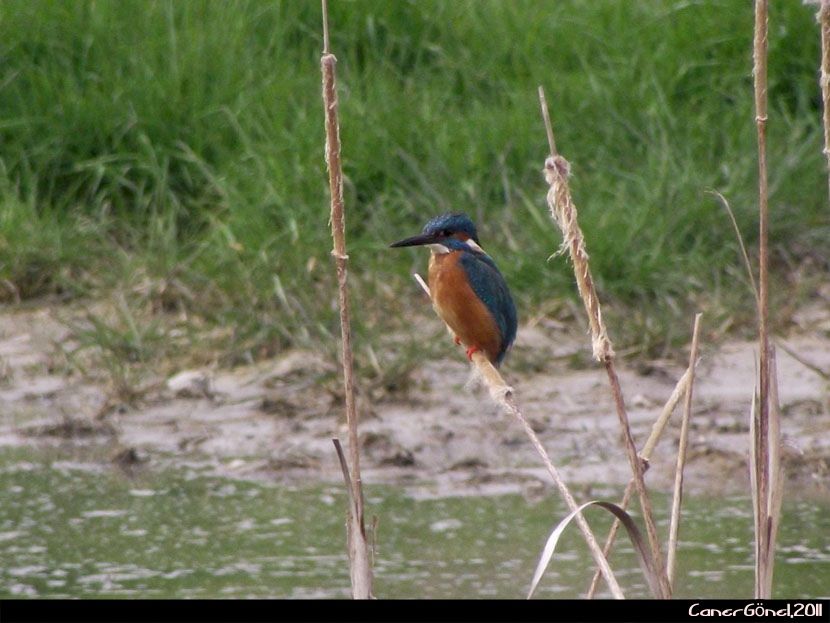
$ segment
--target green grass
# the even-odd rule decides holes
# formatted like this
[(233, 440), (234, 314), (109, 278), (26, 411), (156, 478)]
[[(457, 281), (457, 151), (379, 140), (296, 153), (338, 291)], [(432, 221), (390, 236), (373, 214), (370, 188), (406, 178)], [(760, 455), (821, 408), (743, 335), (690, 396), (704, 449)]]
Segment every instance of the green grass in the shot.
[[(365, 340), (408, 326), (407, 314), (425, 307), (410, 274), (425, 267), (424, 253), (387, 250), (388, 242), (417, 232), (428, 217), (445, 210), (466, 210), (479, 223), (482, 242), (503, 269), (525, 317), (549, 299), (574, 297), (571, 270), (563, 258), (547, 261), (561, 241), (546, 213), (541, 169), (547, 146), (535, 96), (538, 83), (546, 86), (559, 148), (574, 166), (573, 190), (613, 337), (634, 348), (653, 348), (685, 335), (697, 309), (744, 317), (753, 307), (728, 218), (706, 189), (717, 189), (729, 199), (749, 245), (756, 240), (756, 159), (751, 82), (752, 3), (717, 0), (696, 2), (384, 1), (331, 2), (332, 47), (338, 58), (350, 271), (358, 334)], [(318, 1), (237, 2), (113, 0), (93, 2), (3, 1), (0, 25), (0, 297), (9, 300), (55, 294), (93, 299), (118, 291), (151, 314), (180, 313), (209, 327), (224, 326), (226, 361), (269, 355), (292, 344), (320, 344), (337, 333), (320, 92), (320, 14)], [(771, 184), (771, 237), (780, 276), (807, 255), (827, 270), (828, 215), (817, 80), (818, 32), (811, 7), (788, 1), (771, 8), (769, 153)]]

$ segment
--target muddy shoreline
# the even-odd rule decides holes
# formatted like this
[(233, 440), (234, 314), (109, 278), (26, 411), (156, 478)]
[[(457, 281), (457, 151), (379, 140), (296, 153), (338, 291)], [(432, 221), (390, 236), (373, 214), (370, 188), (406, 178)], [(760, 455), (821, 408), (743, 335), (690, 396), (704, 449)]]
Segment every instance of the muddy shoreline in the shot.
[[(330, 438), (346, 439), (342, 403), (331, 364), (312, 352), (290, 351), (268, 361), (232, 369), (198, 368), (155, 379), (129, 404), (114, 399), (106, 381), (55, 366), (55, 345), (72, 338), (65, 324), (45, 308), (2, 313), (0, 356), (2, 367), (0, 445), (10, 447), (71, 447), (75, 453), (127, 470), (163, 468), (184, 461), (196, 462), (219, 474), (292, 483), (339, 482), (340, 474)], [(529, 497), (546, 496), (553, 486), (519, 425), (500, 413), (482, 388), (470, 381), (470, 369), (462, 355), (448, 344), (445, 359), (428, 361), (412, 373), (406, 390), (360, 401), (363, 483), (396, 485), (417, 496), (483, 495), (519, 492)], [(570, 354), (587, 348), (579, 329), (523, 327), (504, 372), (523, 410), (567, 482), (583, 495), (599, 495), (628, 482), (629, 471), (603, 369), (595, 367), (574, 368)], [(734, 340), (716, 348), (704, 345), (697, 373), (686, 477), (689, 492), (709, 495), (748, 494), (748, 418), (755, 371), (755, 345)], [(830, 371), (830, 314), (814, 311), (808, 324), (782, 341), (798, 358), (778, 349), (778, 363), (788, 495), (830, 496), (830, 384), (821, 371)], [(674, 362), (654, 361), (635, 364), (621, 363), (619, 372), (635, 439), (640, 446), (684, 369)], [(657, 491), (671, 490), (681, 408), (676, 410), (654, 454), (646, 481)], [(531, 360), (545, 365), (521, 365)]]

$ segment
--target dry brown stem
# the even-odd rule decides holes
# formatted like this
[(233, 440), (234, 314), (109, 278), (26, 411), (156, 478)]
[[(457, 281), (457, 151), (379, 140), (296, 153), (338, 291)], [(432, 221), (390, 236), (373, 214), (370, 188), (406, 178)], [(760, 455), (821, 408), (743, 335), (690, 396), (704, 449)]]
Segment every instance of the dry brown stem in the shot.
[[(668, 400), (664, 406), (658, 418), (653, 425), (649, 436), (640, 453), (641, 460), (646, 464), (650, 461), (651, 455), (660, 439), (669, 419), (685, 393), (691, 378), (691, 370), (687, 369), (678, 381)], [(607, 558), (613, 546), (620, 523), (615, 520), (610, 529), (603, 548), (603, 552)], [(633, 477), (627, 485), (619, 505), (622, 509), (627, 509), (635, 488), (635, 481)], [(587, 595), (589, 599), (594, 596), (601, 576), (598, 570), (594, 574)]]
[(695, 315), (689, 367), (690, 376), (685, 395), (684, 407), (678, 451), (670, 525), (667, 561), (667, 573), (670, 586), (674, 590), (677, 549), (683, 489), (683, 480), (688, 442), (688, 435), (694, 383), (694, 371), (698, 350), (701, 313)]
[[(623, 435), (624, 446), (635, 480), (635, 485), (640, 501), (653, 560), (653, 567), (660, 580), (662, 597), (668, 597), (670, 593), (651, 503), (644, 481), (644, 466), (638, 456), (631, 432), (620, 385), (614, 362), (614, 352), (603, 321), (599, 301), (590, 271), (584, 237), (578, 224), (577, 211), (571, 197), (568, 180), (571, 165), (561, 156), (553, 152), (545, 161), (544, 175), (550, 187), (546, 197), (552, 217), (562, 231), (563, 237), (562, 249), (567, 248), (570, 254), (579, 291), (585, 306), (591, 330), (593, 355), (605, 368)], [(555, 145), (551, 126), (546, 122), (549, 146)], [(540, 102), (544, 108), (545, 104), (543, 88), (539, 86)], [(547, 113), (543, 108), (543, 118), (548, 119)]]
[[(775, 545), (781, 517), (781, 508), (783, 497), (783, 467), (781, 463), (780, 412), (777, 378), (776, 355), (775, 347), (770, 346), (770, 368), (771, 374), (770, 397), (770, 414), (768, 444), (766, 447), (761, 446), (758, 432), (760, 425), (760, 414), (757, 408), (757, 394), (753, 393), (750, 418), (750, 435), (752, 444), (750, 450), (750, 473), (756, 537), (755, 542), (755, 594), (771, 598), (774, 566)], [(766, 499), (761, 497), (760, 481), (765, 472), (769, 477)]]
[[(753, 443), (756, 454), (755, 461), (757, 472), (755, 480), (756, 522), (756, 563), (755, 598), (769, 598), (774, 557), (774, 541), (770, 541), (770, 502), (776, 493), (770, 490), (771, 443), (778, 443), (770, 438), (770, 386), (771, 382), (770, 365), (769, 320), (768, 289), (769, 285), (768, 268), (768, 188), (766, 142), (767, 102), (768, 0), (755, 0), (755, 11), (753, 62), (754, 90), (758, 152), (759, 186), (759, 301), (758, 309), (759, 323), (759, 392), (757, 424), (754, 428)], [(772, 451), (777, 454), (777, 448)]]
[[(766, 150), (767, 98), (767, 55), (768, 35), (767, 0), (756, 0), (755, 7), (754, 66), (753, 70), (758, 151), (759, 183), (759, 303), (760, 391), (760, 409), (761, 437), (765, 442), (768, 423), (769, 371), (768, 303), (768, 190)], [(765, 484), (758, 483), (763, 488)]]
[(774, 567), (775, 544), (780, 523), (783, 498), (783, 466), (781, 459), (780, 405), (778, 389), (777, 363), (775, 346), (770, 346), (770, 372), (771, 376), (770, 395), (770, 416), (769, 433), (768, 472), (770, 476), (769, 492), (767, 502), (767, 512), (768, 522), (766, 528), (766, 535), (767, 549), (765, 556), (767, 560), (762, 581), (764, 592), (771, 599)]
[(351, 580), (354, 599), (366, 599), (372, 597), (372, 572), (365, 528), (359, 455), (358, 426), (358, 415), (356, 407), (347, 279), (347, 258), (345, 240), (345, 218), (343, 196), (343, 184), (335, 70), (336, 58), (329, 50), (327, 1), (322, 0), (324, 39), (324, 52), (321, 58), (322, 81), (326, 137), (326, 162), (328, 167), (331, 202), (331, 220), (333, 247), (337, 276), (342, 346), (342, 359), (347, 422), (349, 434), (349, 456), (352, 477), (347, 477), (349, 470), (341, 451), (339, 455), (350, 499), (347, 530)]
[[(491, 398), (501, 406), (505, 412), (509, 414), (519, 421), (555, 483), (571, 512), (578, 510), (578, 506), (566, 485), (531, 426), (521, 412), (513, 399), (513, 390), (506, 383), (498, 371), (481, 352), (475, 352), (472, 357), (472, 361), (487, 385)], [(622, 599), (623, 593), (598, 543), (582, 513), (578, 513), (575, 519), (590, 549), (595, 561), (615, 598)]]
[(820, 83), (823, 105), (824, 147), (823, 152), (827, 161), (828, 173), (828, 186), (830, 190), (830, 0), (821, 0), (819, 15), (819, 21), (821, 33), (821, 64)]

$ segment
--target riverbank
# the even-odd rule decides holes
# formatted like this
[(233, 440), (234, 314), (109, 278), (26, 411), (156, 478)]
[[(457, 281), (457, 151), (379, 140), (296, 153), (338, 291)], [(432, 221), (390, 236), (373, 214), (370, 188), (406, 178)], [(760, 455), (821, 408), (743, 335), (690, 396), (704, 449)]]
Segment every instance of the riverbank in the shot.
[[(46, 307), (4, 312), (0, 340), (2, 364), (0, 446), (74, 445), (118, 469), (147, 470), (166, 468), (183, 460), (200, 462), (218, 474), (301, 483), (332, 483), (341, 479), (330, 438), (346, 438), (340, 381), (335, 363), (312, 351), (292, 350), (253, 364), (224, 368), (211, 365), (145, 378), (138, 388), (113, 387), (112, 377), (66, 365), (74, 336), (65, 308), (60, 315)], [(392, 386), (363, 386), (359, 401), (364, 482), (397, 485), (417, 496), (436, 497), (520, 492), (532, 498), (547, 494), (552, 485), (517, 423), (507, 420), (471, 380), (468, 365), (448, 341), (444, 359), (426, 360)], [(590, 363), (586, 340), (577, 327), (542, 322), (521, 328), (517, 344), (504, 370), (524, 411), (568, 483), (593, 495), (627, 482), (629, 473), (604, 372)], [(755, 372), (755, 344), (732, 340), (716, 346), (704, 344), (695, 387), (686, 483), (689, 491), (717, 495), (748, 493), (748, 419)], [(779, 341), (778, 362), (788, 494), (830, 496), (830, 391), (826, 371), (830, 370), (830, 314), (823, 302), (798, 313), (791, 333)], [(635, 439), (641, 445), (684, 369), (678, 362), (660, 361), (621, 362), (620, 375)], [(671, 491), (680, 415), (679, 407), (655, 452), (646, 480), (658, 491)]]

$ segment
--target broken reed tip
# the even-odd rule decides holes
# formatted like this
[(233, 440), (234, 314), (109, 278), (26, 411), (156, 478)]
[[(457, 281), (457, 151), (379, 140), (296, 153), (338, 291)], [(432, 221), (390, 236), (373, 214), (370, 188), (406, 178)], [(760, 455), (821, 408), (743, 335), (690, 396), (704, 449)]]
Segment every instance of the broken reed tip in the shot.
[(567, 179), (571, 174), (571, 165), (565, 158), (559, 155), (547, 157), (544, 164), (546, 177), (551, 174), (554, 174)]

